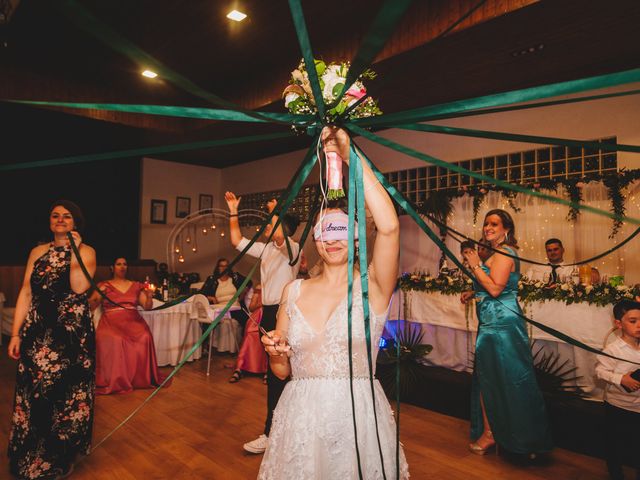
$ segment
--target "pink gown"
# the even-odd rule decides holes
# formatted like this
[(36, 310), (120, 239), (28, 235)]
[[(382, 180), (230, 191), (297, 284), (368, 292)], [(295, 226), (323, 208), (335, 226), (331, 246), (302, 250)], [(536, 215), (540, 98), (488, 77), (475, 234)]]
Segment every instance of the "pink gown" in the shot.
[(126, 307), (126, 309), (116, 306), (106, 300), (102, 301), (103, 314), (100, 319), (96, 333), (96, 394), (125, 393), (130, 392), (134, 389), (151, 388), (158, 385), (167, 377), (158, 371), (154, 344), (151, 332), (146, 322), (135, 309), (138, 304), (138, 298), (144, 285), (133, 281), (128, 290), (123, 293), (108, 282), (103, 282), (102, 286), (107, 296), (115, 302)]
[(244, 338), (240, 350), (238, 354), (237, 369), (253, 373), (265, 373), (267, 370), (268, 359), (260, 340), (261, 335), (258, 327), (262, 318), (262, 307), (252, 313), (246, 324)]

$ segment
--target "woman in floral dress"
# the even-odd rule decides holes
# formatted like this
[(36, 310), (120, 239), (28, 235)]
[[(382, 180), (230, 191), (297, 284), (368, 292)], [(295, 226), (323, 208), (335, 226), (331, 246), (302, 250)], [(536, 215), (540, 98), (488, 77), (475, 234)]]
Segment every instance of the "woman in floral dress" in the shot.
[(8, 354), (18, 362), (14, 406), (8, 449), (11, 473), (21, 479), (56, 479), (65, 477), (71, 472), (76, 456), (89, 453), (93, 419), (95, 344), (94, 334), (86, 292), (90, 286), (68, 241), (67, 233), (71, 232), (83, 262), (91, 275), (95, 272), (95, 250), (83, 243), (78, 231), (82, 228), (83, 218), (80, 209), (72, 202), (62, 200), (55, 203), (50, 211), (50, 228), (54, 235), (53, 243), (36, 246), (31, 252), (27, 264), (23, 285), (19, 293)]

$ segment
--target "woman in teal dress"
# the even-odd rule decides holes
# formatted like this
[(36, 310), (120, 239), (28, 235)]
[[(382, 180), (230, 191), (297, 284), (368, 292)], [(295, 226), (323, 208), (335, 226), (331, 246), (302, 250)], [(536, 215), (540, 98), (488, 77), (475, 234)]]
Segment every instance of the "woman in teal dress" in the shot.
[[(493, 255), (483, 266), (475, 250), (467, 250), (464, 255), (475, 276), (477, 307), (479, 325), (476, 343), (475, 364), (472, 385), (471, 412), (471, 437), (473, 441), (469, 447), (472, 452), (481, 455), (495, 448), (496, 444), (513, 453), (531, 455), (551, 451), (552, 441), (543, 398), (536, 381), (529, 342), (524, 322), (518, 315), (521, 311), (517, 298), (520, 264), (519, 260), (500, 254)], [(488, 212), (484, 220), (483, 233), (493, 248), (514, 255), (517, 244), (513, 219), (505, 210), (496, 209)]]

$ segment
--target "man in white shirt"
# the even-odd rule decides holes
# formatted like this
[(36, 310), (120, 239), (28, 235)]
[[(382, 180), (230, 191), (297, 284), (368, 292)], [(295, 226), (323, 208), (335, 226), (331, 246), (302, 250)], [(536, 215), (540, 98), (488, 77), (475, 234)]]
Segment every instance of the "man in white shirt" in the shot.
[(545, 249), (549, 265), (532, 265), (526, 273), (525, 276), (531, 280), (536, 281), (542, 281), (551, 285), (568, 280), (572, 276), (573, 267), (564, 265), (564, 254), (565, 250), (561, 241), (556, 238), (550, 238), (545, 243)]
[[(267, 332), (275, 329), (277, 313), (284, 287), (296, 278), (302, 262), (298, 261), (295, 265), (291, 266), (285, 239), (285, 232), (288, 237), (294, 234), (300, 221), (292, 215), (283, 215), (281, 225), (276, 230), (268, 243), (256, 242), (248, 249), (247, 254), (258, 259), (262, 254), (260, 270), (262, 289), (263, 314), (261, 325)], [(267, 414), (264, 433), (254, 440), (243, 445), (243, 449), (251, 453), (263, 453), (267, 446), (273, 413), (286, 382), (277, 378), (268, 367), (267, 376)], [(230, 237), (232, 245), (241, 252), (251, 242), (241, 234), (238, 218), (238, 205), (241, 199), (231, 192), (226, 192), (225, 197), (230, 213)], [(279, 218), (274, 215), (271, 224), (264, 230), (264, 235), (267, 239)], [(292, 254), (295, 259), (300, 249), (299, 243), (289, 239)], [(278, 202), (274, 199), (268, 202), (267, 207), (271, 214)]]
[[(640, 478), (640, 464), (638, 450), (640, 431), (640, 365), (603, 356), (597, 356), (596, 376), (608, 383), (605, 390), (605, 430), (606, 460), (611, 480), (624, 479), (622, 464), (626, 460), (632, 466), (636, 467), (636, 478)], [(624, 299), (614, 306), (615, 325), (622, 334), (607, 345), (603, 352), (619, 358), (640, 363), (640, 303)]]

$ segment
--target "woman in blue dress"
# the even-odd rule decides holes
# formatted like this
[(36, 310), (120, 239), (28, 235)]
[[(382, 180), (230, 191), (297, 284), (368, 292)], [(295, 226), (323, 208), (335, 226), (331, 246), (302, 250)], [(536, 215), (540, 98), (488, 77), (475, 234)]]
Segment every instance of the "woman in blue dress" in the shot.
[[(553, 446), (543, 397), (537, 385), (528, 337), (517, 299), (520, 264), (519, 259), (495, 253), (483, 266), (475, 250), (466, 250), (464, 256), (475, 277), (476, 288), (477, 314), (479, 325), (476, 343), (475, 365), (472, 383), (471, 414), (471, 437), (473, 441), (469, 447), (471, 452), (482, 455), (495, 448), (496, 444), (513, 453), (530, 455), (550, 451)], [(510, 214), (503, 210), (497, 209), (488, 212), (484, 220), (483, 231), (484, 237), (494, 249), (516, 256), (517, 243), (514, 223)]]

